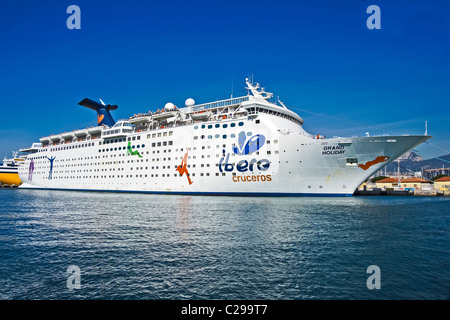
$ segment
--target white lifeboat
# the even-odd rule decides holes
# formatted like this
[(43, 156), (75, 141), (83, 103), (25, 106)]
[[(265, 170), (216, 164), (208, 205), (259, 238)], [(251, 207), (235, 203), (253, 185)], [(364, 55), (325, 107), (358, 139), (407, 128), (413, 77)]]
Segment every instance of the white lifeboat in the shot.
[(78, 137), (82, 137), (87, 135), (88, 133), (88, 129), (81, 129), (83, 130), (78, 130), (74, 132), (75, 136)]
[(62, 137), (60, 136), (62, 135), (54, 135), (50, 137), (50, 140), (54, 142), (59, 141), (60, 141)]
[(211, 118), (212, 112), (210, 111), (199, 111), (201, 112), (192, 113), (191, 116), (193, 120), (205, 120), (209, 119), (210, 116)]
[(142, 117), (130, 118), (128, 121), (132, 124), (139, 124), (148, 123), (152, 121), (151, 117), (149, 116), (140, 116)]
[(62, 134), (62, 138), (67, 141), (68, 140), (69, 140), (73, 139), (74, 135), (74, 133), (72, 132), (67, 132), (69, 133), (64, 133)]
[(101, 133), (104, 127), (102, 126), (99, 126), (95, 127), (87, 129), (89, 133), (90, 134), (92, 135), (99, 134)]

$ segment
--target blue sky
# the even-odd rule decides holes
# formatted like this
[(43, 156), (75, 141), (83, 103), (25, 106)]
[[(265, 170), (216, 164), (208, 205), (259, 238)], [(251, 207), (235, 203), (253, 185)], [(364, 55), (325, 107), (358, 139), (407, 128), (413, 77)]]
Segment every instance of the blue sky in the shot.
[[(284, 0), (168, 1), (3, 1), (0, 10), (0, 91), (1, 95), (0, 156), (11, 155), (10, 151), (29, 146), (43, 136), (96, 125), (96, 116), (93, 111), (79, 106), (78, 102), (87, 97), (120, 106), (113, 115), (116, 119), (161, 108), (169, 101), (182, 107), (186, 98), (194, 98), (197, 104), (246, 94), (244, 78), (253, 75), (254, 79), (304, 118), (307, 132), (329, 136), (350, 136), (370, 134), (424, 134), (426, 121), (433, 146), (423, 145), (417, 149), (424, 158), (439, 156), (450, 150), (450, 1), (423, 0), (397, 1), (316, 1)], [(69, 30), (65, 23), (70, 16), (66, 11), (71, 4), (81, 8), (81, 30)], [(378, 5), (381, 10), (381, 29), (368, 30), (366, 22), (370, 15), (366, 11), (369, 5)]]

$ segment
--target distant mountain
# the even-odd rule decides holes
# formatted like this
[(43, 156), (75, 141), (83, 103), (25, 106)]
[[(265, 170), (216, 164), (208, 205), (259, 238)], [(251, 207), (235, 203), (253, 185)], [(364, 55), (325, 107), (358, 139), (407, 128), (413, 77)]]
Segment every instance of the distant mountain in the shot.
[(413, 151), (409, 151), (405, 153), (399, 158), (402, 161), (409, 161), (414, 162), (423, 161), (423, 158), (414, 152)]
[[(438, 169), (443, 167), (447, 168), (450, 167), (450, 155), (446, 155), (435, 158), (425, 160), (420, 156), (413, 151), (409, 151), (400, 157), (400, 171), (403, 172), (410, 170), (415, 172), (430, 169)], [(396, 160), (386, 167), (386, 172), (397, 172), (398, 164)], [(439, 159), (441, 159), (445, 160), (449, 162), (446, 162)]]

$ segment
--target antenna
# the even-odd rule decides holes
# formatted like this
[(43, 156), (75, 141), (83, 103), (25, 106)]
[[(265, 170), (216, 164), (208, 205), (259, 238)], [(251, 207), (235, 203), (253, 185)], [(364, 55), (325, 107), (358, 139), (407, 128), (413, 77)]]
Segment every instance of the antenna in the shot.
[(277, 97), (278, 102), (286, 109), (288, 108), (284, 105), (284, 103), (279, 100), (279, 97)]
[(425, 121), (425, 135), (427, 135), (427, 121)]
[(231, 98), (233, 98), (233, 79), (232, 77), (231, 91)]

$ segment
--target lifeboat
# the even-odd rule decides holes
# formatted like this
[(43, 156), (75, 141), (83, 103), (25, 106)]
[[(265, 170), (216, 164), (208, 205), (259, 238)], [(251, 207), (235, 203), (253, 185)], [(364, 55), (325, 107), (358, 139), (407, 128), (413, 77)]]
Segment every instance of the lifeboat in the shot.
[(88, 129), (81, 129), (83, 130), (78, 130), (74, 132), (75, 136), (78, 137), (82, 137), (86, 136), (89, 132)]
[(140, 117), (132, 118), (128, 120), (131, 124), (139, 124), (148, 123), (152, 121), (152, 118), (149, 116), (142, 116)]
[(50, 138), (48, 137), (43, 137), (39, 139), (41, 143), (42, 143), (46, 144), (50, 142)]
[(54, 135), (50, 137), (50, 139), (52, 142), (56, 142), (61, 140), (62, 136), (60, 135)]
[(161, 113), (157, 113), (152, 115), (152, 118), (157, 121), (160, 121), (174, 117), (178, 114), (178, 111), (162, 111)]
[(205, 120), (209, 119), (209, 118), (212, 114), (212, 112), (208, 111), (202, 111), (200, 112), (199, 112), (191, 114), (192, 119), (195, 120)]
[(99, 126), (95, 127), (87, 129), (89, 133), (89, 134), (94, 135), (100, 134), (102, 131), (104, 127), (102, 126)]
[(74, 135), (74, 133), (72, 132), (68, 132), (70, 133), (64, 133), (62, 134), (62, 138), (67, 141), (73, 139)]

